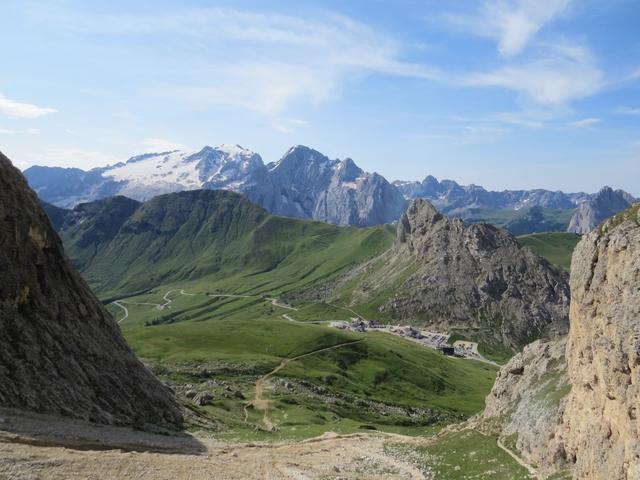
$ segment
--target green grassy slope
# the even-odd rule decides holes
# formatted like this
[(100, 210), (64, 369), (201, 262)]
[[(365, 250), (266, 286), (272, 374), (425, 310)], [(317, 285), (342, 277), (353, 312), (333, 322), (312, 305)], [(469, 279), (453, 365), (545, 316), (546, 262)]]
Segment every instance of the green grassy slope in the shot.
[[(175, 292), (168, 296), (174, 301), (162, 311), (148, 304), (163, 303), (164, 291), (126, 299), (143, 305), (126, 304), (130, 316), (120, 324), (130, 345), (164, 380), (177, 385), (199, 385), (214, 393), (216, 400), (201, 410), (224, 422), (226, 435), (232, 438), (271, 439), (297, 438), (320, 434), (325, 431), (353, 432), (365, 427), (405, 433), (425, 433), (434, 425), (459, 420), (480, 411), (495, 378), (496, 368), (488, 364), (445, 357), (438, 352), (384, 333), (359, 334), (309, 322), (331, 319), (347, 320), (351, 314), (348, 310), (314, 305), (287, 313), (296, 319), (306, 317), (308, 322), (291, 322), (281, 316), (286, 309), (274, 307), (269, 300), (259, 296), (247, 298), (209, 298), (200, 288), (206, 286), (206, 281), (185, 286), (185, 295)], [(296, 360), (277, 373), (274, 380), (293, 383), (296, 387), (293, 391), (270, 387), (267, 396), (271, 401), (270, 416), (279, 427), (276, 433), (253, 432), (261, 423), (261, 414), (251, 409), (245, 423), (243, 407), (254, 394), (255, 380), (275, 368), (284, 358), (291, 358), (324, 348), (360, 340), (353, 344)], [(225, 391), (211, 386), (211, 382), (223, 381), (245, 398), (225, 397)], [(123, 317), (123, 311), (111, 303), (109, 307), (117, 320)], [(172, 322), (149, 324), (163, 316), (172, 316)], [(422, 412), (411, 420), (408, 412)]]
[(551, 232), (549, 233), (543, 233), (527, 235), (518, 237), (518, 241), (523, 245), (528, 247), (536, 253), (546, 259), (551, 263), (559, 266), (569, 272), (572, 253), (580, 239), (579, 235), (571, 233)]
[[(329, 320), (348, 320), (355, 314), (342, 306), (312, 301), (296, 301), (294, 311), (272, 304), (272, 300), (294, 290), (325, 282), (389, 249), (394, 238), (394, 230), (388, 226), (359, 229), (270, 216), (263, 209), (228, 191), (181, 192), (156, 198), (131, 210), (118, 203), (97, 202), (95, 219), (112, 218), (111, 228), (84, 221), (61, 232), (69, 254), (117, 320), (124, 319), (124, 306), (129, 314), (119, 325), (135, 352), (182, 396), (189, 390), (212, 392), (214, 399), (209, 405), (193, 408), (222, 422), (224, 434), (237, 438), (301, 438), (327, 431), (352, 432), (365, 427), (419, 434), (436, 425), (461, 419), (481, 410), (497, 369), (485, 363), (450, 358), (400, 338), (380, 333), (358, 334), (329, 327)], [(286, 360), (305, 354), (311, 355), (293, 361), (269, 379), (264, 395), (270, 403), (269, 416), (278, 431), (265, 433), (263, 412), (254, 409), (250, 402), (256, 392), (256, 381)], [(336, 349), (313, 353), (332, 346)], [(121, 307), (112, 302), (119, 297)]]
[(509, 454), (498, 447), (496, 437), (488, 436), (474, 430), (464, 430), (446, 434), (428, 446), (414, 447), (404, 444), (391, 444), (384, 447), (387, 452), (401, 459), (411, 461), (428, 478), (435, 480), (455, 480), (480, 479), (503, 480), (526, 479), (530, 477), (526, 469), (518, 464)]
[(192, 281), (207, 277), (214, 279), (225, 278), (225, 291), (269, 291), (292, 287), (320, 279), (384, 251), (392, 243), (393, 234), (384, 226), (365, 229), (343, 228), (323, 223), (269, 216), (264, 210), (235, 193), (224, 191), (193, 191), (159, 196), (132, 211), (120, 209), (104, 213), (108, 206), (101, 201), (103, 211), (96, 221), (106, 216), (120, 220), (115, 228), (91, 241), (88, 231), (95, 237), (96, 226), (83, 223), (61, 232), (67, 253), (94, 290), (104, 298), (125, 296), (164, 284)]

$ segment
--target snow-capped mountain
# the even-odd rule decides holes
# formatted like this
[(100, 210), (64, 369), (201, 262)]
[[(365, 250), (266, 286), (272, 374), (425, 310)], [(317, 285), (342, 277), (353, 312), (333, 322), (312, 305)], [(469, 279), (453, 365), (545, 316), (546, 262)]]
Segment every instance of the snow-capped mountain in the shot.
[[(44, 201), (64, 208), (114, 195), (121, 195), (143, 201), (161, 194), (185, 190), (204, 189), (223, 189), (235, 191), (267, 209), (270, 213), (289, 217), (318, 220), (340, 225), (367, 226), (392, 222), (398, 219), (412, 198), (426, 198), (449, 217), (460, 217), (472, 223), (487, 221), (509, 228), (515, 221), (519, 228), (513, 230), (517, 234), (566, 229), (572, 215), (580, 215), (571, 220), (571, 231), (585, 231), (593, 227), (594, 218), (600, 216), (584, 213), (588, 205), (580, 206), (597, 196), (584, 193), (567, 193), (542, 189), (489, 191), (478, 185), (461, 185), (452, 180), (439, 180), (429, 175), (422, 181), (397, 181), (392, 184), (376, 173), (365, 172), (349, 158), (344, 160), (332, 159), (313, 149), (299, 145), (288, 150), (280, 160), (265, 164), (259, 154), (240, 146), (223, 144), (217, 147), (206, 146), (197, 152), (172, 151), (139, 155), (117, 164), (88, 171), (55, 167), (33, 166), (23, 172), (31, 186)], [(598, 202), (598, 210), (616, 213), (625, 202), (613, 202), (607, 197)], [(502, 224), (496, 221), (496, 209), (512, 213), (505, 216), (501, 211)], [(616, 193), (630, 203), (634, 197), (621, 191)], [(544, 209), (550, 209), (551, 219), (546, 218)], [(541, 215), (545, 221), (531, 221)]]
[(381, 176), (364, 172), (351, 160), (331, 160), (315, 150), (302, 146), (293, 147), (277, 162), (265, 165), (260, 155), (238, 145), (223, 145), (214, 148), (207, 146), (197, 152), (173, 151), (140, 155), (118, 164), (89, 171), (51, 167), (32, 167), (23, 172), (42, 200), (64, 208), (113, 195), (122, 195), (142, 201), (161, 194), (185, 190), (204, 189), (224, 189), (239, 192), (274, 214), (299, 218), (309, 218), (336, 224), (363, 226), (395, 221), (406, 208), (406, 201), (398, 191)]

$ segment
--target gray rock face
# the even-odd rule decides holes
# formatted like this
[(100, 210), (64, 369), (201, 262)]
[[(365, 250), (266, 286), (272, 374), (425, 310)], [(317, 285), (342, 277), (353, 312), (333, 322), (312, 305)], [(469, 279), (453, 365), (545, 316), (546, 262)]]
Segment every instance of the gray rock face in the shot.
[(584, 238), (578, 245), (572, 259), (571, 282), (571, 328), (567, 345), (568, 370), (572, 389), (567, 399), (561, 432), (568, 458), (575, 463), (575, 473), (578, 478), (640, 479), (640, 378), (640, 204), (613, 217)]
[(385, 256), (382, 267), (375, 275), (380, 281), (374, 286), (373, 278), (360, 288), (357, 293), (363, 297), (377, 295), (389, 287), (389, 282), (397, 282), (394, 296), (382, 305), (381, 310), (396, 318), (420, 320), (444, 331), (464, 330), (491, 341), (511, 345), (522, 345), (533, 339), (566, 333), (568, 326), (569, 289), (567, 275), (526, 248), (522, 248), (514, 237), (506, 231), (484, 224), (465, 226), (460, 219), (450, 219), (437, 211), (430, 203), (420, 199), (414, 201), (398, 223), (396, 244)]
[(634, 201), (633, 197), (628, 193), (621, 190), (614, 190), (609, 187), (605, 187), (587, 200), (580, 204), (577, 210), (572, 217), (567, 231), (572, 233), (585, 234), (590, 232), (603, 221), (609, 217), (629, 207)]
[(365, 172), (351, 160), (331, 160), (317, 151), (301, 146), (293, 147), (276, 163), (265, 165), (260, 156), (237, 145), (222, 145), (216, 148), (206, 147), (195, 153), (176, 151), (136, 156), (123, 163), (87, 172), (81, 170), (40, 167), (31, 167), (25, 171), (25, 175), (42, 200), (66, 208), (108, 196), (121, 195), (143, 201), (158, 195), (185, 190), (206, 189), (223, 189), (238, 192), (267, 209), (270, 213), (294, 218), (313, 219), (340, 225), (368, 226), (396, 221), (406, 207), (406, 201), (396, 188), (379, 175)]
[(555, 435), (555, 431), (561, 419), (563, 410), (563, 400), (569, 392), (567, 366), (565, 357), (566, 337), (549, 343), (537, 341), (528, 345), (500, 369), (493, 388), (486, 400), (486, 408), (476, 421), (479, 428), (487, 432), (502, 437), (503, 441), (511, 443), (528, 463), (536, 464), (542, 473), (552, 473), (564, 463), (564, 454), (563, 445)]
[(640, 401), (640, 205), (636, 205), (614, 216), (581, 240), (573, 255), (571, 270), (571, 287), (570, 330), (562, 357), (564, 340), (546, 344), (536, 342), (528, 346), (501, 369), (491, 393), (487, 398), (485, 412), (476, 420), (479, 426), (505, 438), (516, 435), (516, 447), (527, 460), (538, 465), (543, 473), (569, 469), (579, 479), (611, 479), (630, 480), (640, 478), (640, 420), (637, 413)]
[(364, 172), (350, 158), (343, 161), (330, 159), (316, 151), (303, 146), (298, 146), (289, 150), (279, 162), (269, 165), (269, 182), (243, 192), (248, 198), (265, 207), (270, 213), (297, 218), (310, 218), (340, 225), (366, 226), (390, 222), (396, 220), (406, 208), (406, 202), (400, 193), (381, 176)]
[(5, 156), (0, 154), (0, 313), (0, 405), (83, 419), (105, 424), (150, 425), (176, 428), (183, 419), (168, 389), (153, 377), (128, 347), (114, 321), (64, 256), (62, 245), (33, 191), (29, 189), (24, 178)]

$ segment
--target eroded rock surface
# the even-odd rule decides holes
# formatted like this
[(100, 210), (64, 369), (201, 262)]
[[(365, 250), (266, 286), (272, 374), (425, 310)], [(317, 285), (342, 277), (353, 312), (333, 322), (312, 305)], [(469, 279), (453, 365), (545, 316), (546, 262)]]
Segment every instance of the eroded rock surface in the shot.
[(437, 211), (429, 202), (419, 199), (414, 201), (398, 223), (396, 244), (384, 256), (379, 271), (366, 277), (366, 281), (353, 293), (358, 300), (369, 298), (393, 287), (395, 295), (381, 306), (381, 311), (400, 319), (416, 319), (442, 331), (463, 330), (477, 338), (509, 345), (522, 345), (539, 338), (556, 336), (567, 333), (569, 295), (568, 278), (566, 274), (518, 243), (507, 231), (485, 224), (466, 226), (460, 219), (450, 219)]
[(570, 389), (565, 356), (566, 338), (549, 342), (536, 341), (525, 347), (523, 351), (512, 358), (499, 372), (493, 388), (486, 401), (486, 408), (477, 420), (480, 429), (500, 436), (528, 462), (537, 465), (541, 472), (553, 472), (563, 465), (565, 456), (562, 443), (558, 441), (555, 433), (562, 416), (564, 400)]
[(572, 259), (571, 289), (572, 297), (570, 317), (571, 327), (567, 347), (568, 368), (572, 389), (567, 401), (561, 433), (569, 460), (575, 461), (575, 473), (578, 478), (640, 479), (640, 421), (637, 414), (640, 404), (640, 204), (608, 220), (579, 243)]
[(64, 256), (62, 244), (23, 176), (4, 155), (0, 156), (0, 405), (56, 415), (63, 415), (108, 424), (172, 427), (181, 424), (181, 415), (168, 389), (157, 380), (135, 356), (126, 343), (117, 325)]

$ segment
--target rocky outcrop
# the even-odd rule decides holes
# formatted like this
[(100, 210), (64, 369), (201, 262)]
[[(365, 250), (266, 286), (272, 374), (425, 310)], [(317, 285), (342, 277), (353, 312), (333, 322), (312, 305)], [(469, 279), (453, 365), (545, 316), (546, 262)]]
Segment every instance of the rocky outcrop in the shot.
[(572, 259), (571, 276), (571, 326), (567, 346), (568, 369), (572, 390), (567, 399), (561, 432), (568, 458), (575, 463), (575, 473), (578, 478), (599, 479), (640, 479), (640, 334), (640, 205), (636, 205), (610, 219), (584, 238), (578, 245)]
[(640, 403), (640, 206), (636, 205), (611, 218), (581, 240), (573, 255), (571, 270), (571, 288), (570, 329), (563, 355), (564, 340), (546, 344), (536, 342), (528, 346), (501, 369), (491, 393), (487, 398), (485, 412), (477, 419), (477, 426), (507, 439), (514, 439), (513, 445), (526, 460), (537, 465), (543, 473), (569, 469), (578, 479), (633, 480), (640, 478), (640, 421), (637, 413)]
[(181, 414), (169, 390), (156, 379), (135, 356), (126, 343), (116, 323), (65, 258), (61, 242), (24, 178), (5, 156), (0, 154), (0, 306), (0, 405), (51, 414), (68, 416), (105, 424), (166, 427), (175, 428), (181, 424)]
[(377, 261), (380, 266), (377, 271), (368, 273), (362, 283), (355, 291), (356, 302), (382, 296), (391, 289), (395, 293), (379, 309), (394, 318), (419, 322), (444, 331), (461, 331), (465, 334), (491, 342), (515, 346), (523, 345), (532, 340), (549, 336), (554, 337), (567, 332), (569, 295), (567, 275), (528, 249), (522, 247), (509, 232), (484, 224), (466, 226), (460, 219), (450, 219), (440, 213), (428, 202), (417, 199), (398, 222), (396, 244)]
[(614, 190), (609, 187), (605, 187), (587, 200), (580, 204), (578, 208), (571, 218), (567, 231), (572, 233), (583, 234), (589, 233), (598, 225), (606, 219), (615, 214), (629, 207), (634, 200), (632, 196), (621, 190)]
[(549, 342), (536, 341), (526, 346), (523, 351), (512, 358), (499, 372), (492, 390), (486, 400), (486, 408), (479, 418), (473, 420), (481, 430), (501, 437), (504, 443), (517, 451), (529, 463), (536, 464), (542, 473), (552, 473), (564, 465), (564, 448), (555, 433), (562, 416), (564, 400), (570, 389), (565, 356), (566, 338)]

